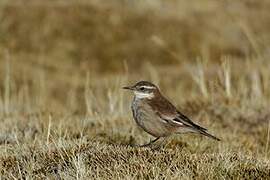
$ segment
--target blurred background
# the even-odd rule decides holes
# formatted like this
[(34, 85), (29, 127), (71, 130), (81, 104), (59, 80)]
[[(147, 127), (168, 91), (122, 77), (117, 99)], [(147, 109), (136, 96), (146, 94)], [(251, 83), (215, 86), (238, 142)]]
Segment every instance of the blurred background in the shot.
[[(0, 31), (0, 77), (1, 83), (0, 88), (3, 98), (14, 93), (18, 94), (23, 101), (32, 99), (34, 106), (42, 106), (50, 109), (52, 103), (59, 107), (84, 97), (85, 84), (97, 88), (106, 81), (113, 82), (118, 78), (120, 84), (145, 79), (151, 80), (164, 86), (184, 89), (183, 93), (190, 96), (191, 88), (196, 91), (196, 82), (190, 82), (195, 79), (198, 85), (197, 90), (206, 96), (208, 85), (204, 88), (202, 84), (204, 78), (218, 76), (217, 67), (229, 67), (230, 76), (235, 75), (235, 80), (239, 79), (239, 74), (251, 74), (251, 78), (261, 85), (261, 91), (265, 90), (268, 76), (264, 72), (268, 71), (270, 52), (270, 16), (269, 12), (270, 4), (268, 0), (255, 1), (251, 0), (221, 1), (212, 0), (196, 1), (175, 0), (167, 1), (158, 0), (154, 1), (148, 0), (115, 0), (110, 2), (103, 0), (80, 1), (70, 0), (66, 1), (58, 0), (50, 0), (6, 1), (2, 0), (0, 7), (0, 18), (1, 22)], [(77, 104), (78, 109), (86, 109)]]
[(220, 64), (223, 57), (228, 57), (240, 67), (247, 61), (254, 61), (267, 64), (270, 56), (270, 16), (269, 12), (270, 4), (269, 0), (262, 0), (258, 1), (250, 0), (222, 1), (211, 0), (197, 1), (173, 0), (169, 1), (155, 0), (120, 0), (108, 1), (102, 0), (80, 1), (70, 0), (66, 1), (58, 0), (43, 1), (39, 0), (18, 1), (14, 0), (9, 1), (1, 0), (0, 5), (0, 18), (1, 22), (0, 31), (0, 77), (2, 82), (6, 72), (7, 60), (10, 65), (13, 82), (19, 86), (25, 82), (32, 83), (43, 75), (49, 82), (57, 94), (57, 88), (64, 87), (68, 89), (72, 78), (82, 79), (87, 74), (102, 76), (109, 74), (121, 74), (125, 73), (138, 75), (142, 72), (149, 72), (149, 66), (162, 67), (165, 74), (180, 71), (185, 64), (191, 64), (200, 61), (210, 64)]

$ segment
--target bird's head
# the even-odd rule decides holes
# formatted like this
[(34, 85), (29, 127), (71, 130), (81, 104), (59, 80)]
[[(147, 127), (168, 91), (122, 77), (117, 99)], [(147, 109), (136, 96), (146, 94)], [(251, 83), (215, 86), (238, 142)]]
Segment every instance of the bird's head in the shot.
[(146, 81), (141, 81), (132, 86), (123, 87), (123, 89), (133, 90), (131, 91), (133, 91), (136, 98), (142, 99), (146, 98), (148, 99), (152, 99), (158, 92), (159, 94), (159, 90), (157, 86), (150, 82)]

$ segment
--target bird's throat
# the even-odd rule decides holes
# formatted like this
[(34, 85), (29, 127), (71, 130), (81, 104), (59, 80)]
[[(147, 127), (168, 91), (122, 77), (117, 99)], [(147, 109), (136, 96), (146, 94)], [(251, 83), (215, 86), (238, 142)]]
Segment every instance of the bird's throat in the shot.
[(134, 95), (135, 93), (135, 98), (138, 99), (146, 99), (144, 98), (148, 99), (152, 99), (154, 97), (154, 93), (150, 93), (136, 92), (135, 90)]

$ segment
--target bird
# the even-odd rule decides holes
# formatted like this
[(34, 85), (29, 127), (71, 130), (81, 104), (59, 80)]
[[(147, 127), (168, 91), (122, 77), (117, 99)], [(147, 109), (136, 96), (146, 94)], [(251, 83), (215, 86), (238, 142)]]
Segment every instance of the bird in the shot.
[(146, 132), (156, 138), (145, 145), (141, 145), (142, 147), (151, 145), (157, 141), (161, 138), (165, 138), (170, 136), (174, 134), (191, 133), (195, 133), (203, 135), (218, 141), (220, 141), (220, 139), (209, 133), (206, 128), (200, 126), (195, 123), (189, 118), (183, 114), (168, 100), (163, 96), (158, 87), (154, 84), (150, 82), (146, 81), (138, 81), (135, 85), (123, 87), (123, 89), (130, 90), (134, 92), (134, 97), (131, 106), (133, 117), (137, 125), (143, 129)]

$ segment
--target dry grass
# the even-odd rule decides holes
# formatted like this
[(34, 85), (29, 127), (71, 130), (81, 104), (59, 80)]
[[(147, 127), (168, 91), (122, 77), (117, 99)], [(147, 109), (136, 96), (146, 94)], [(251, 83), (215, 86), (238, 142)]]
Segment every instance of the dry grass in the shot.
[[(87, 179), (91, 178), (112, 179), (270, 179), (269, 147), (270, 137), (270, 61), (270, 50), (269, 19), (269, 1), (247, 1), (223, 2), (208, 0), (202, 2), (194, 1), (136, 1), (117, 0), (109, 3), (101, 0), (89, 1), (33, 1), (21, 5), (22, 1), (1, 1), (0, 12), (1, 25), (0, 30), (0, 170), (2, 179), (35, 179), (39, 178), (60, 179)], [(218, 143), (206, 138), (190, 134), (171, 137), (163, 148), (155, 150), (147, 148), (133, 148), (128, 145), (146, 143), (150, 137), (137, 128), (131, 116), (130, 105), (131, 95), (121, 89), (122, 86), (130, 84), (142, 79), (158, 83), (162, 91), (183, 112), (223, 140)]]

